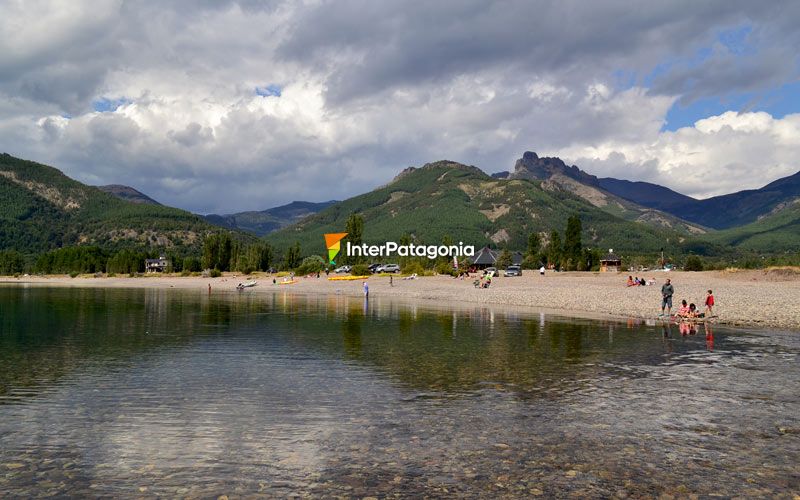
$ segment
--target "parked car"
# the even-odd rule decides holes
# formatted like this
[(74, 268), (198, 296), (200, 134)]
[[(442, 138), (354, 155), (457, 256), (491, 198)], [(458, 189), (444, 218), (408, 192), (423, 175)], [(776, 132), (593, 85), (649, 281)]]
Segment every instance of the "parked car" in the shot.
[(398, 264), (387, 264), (380, 266), (377, 271), (377, 272), (384, 273), (400, 273), (400, 268)]
[(509, 277), (518, 277), (522, 275), (522, 271), (521, 266), (517, 265), (512, 265), (507, 267), (504, 273), (504, 276)]
[(485, 269), (484, 268), (483, 274), (485, 275), (498, 276), (498, 272), (496, 267), (489, 267)]
[(381, 264), (375, 263), (368, 265), (368, 269), (369, 269), (371, 273), (375, 273), (379, 271), (376, 270), (381, 267)]
[(343, 265), (335, 269), (334, 272), (338, 274), (347, 273), (351, 272), (351, 266), (347, 265)]

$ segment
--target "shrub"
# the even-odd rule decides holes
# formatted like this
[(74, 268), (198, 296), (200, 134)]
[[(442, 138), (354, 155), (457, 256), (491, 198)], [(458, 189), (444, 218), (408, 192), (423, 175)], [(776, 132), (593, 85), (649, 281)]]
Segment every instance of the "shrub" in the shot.
[(694, 255), (690, 255), (686, 260), (684, 268), (685, 271), (703, 271), (704, 266), (702, 261), (699, 256)]
[(408, 275), (415, 274), (419, 275), (423, 275), (425, 271), (424, 267), (417, 261), (414, 261), (409, 263), (405, 266), (402, 269), (403, 274)]
[(371, 272), (368, 267), (367, 265), (361, 264), (357, 264), (352, 266), (351, 270), (351, 274), (355, 276), (369, 275)]
[(181, 277), (187, 277), (191, 276), (192, 273), (188, 270), (184, 269), (180, 274)]
[(220, 277), (222, 276), (222, 272), (220, 270), (216, 269), (212, 269), (209, 273), (209, 276), (212, 278)]
[(197, 272), (201, 271), (201, 263), (199, 258), (189, 256), (184, 259), (182, 267), (184, 271)]
[(69, 276), (72, 278), (76, 278), (80, 273), (76, 271), (73, 271), (69, 273)]
[(302, 275), (312, 274), (323, 271), (325, 267), (325, 262), (323, 258), (318, 255), (313, 255), (303, 259), (302, 263), (297, 269), (297, 274)]
[(439, 262), (435, 267), (436, 273), (445, 275), (454, 276), (458, 276), (458, 271), (453, 266), (451, 262)]

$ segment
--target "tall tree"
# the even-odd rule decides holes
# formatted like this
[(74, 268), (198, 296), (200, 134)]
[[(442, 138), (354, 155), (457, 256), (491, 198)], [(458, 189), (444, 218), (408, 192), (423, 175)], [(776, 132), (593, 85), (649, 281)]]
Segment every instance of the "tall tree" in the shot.
[(527, 242), (527, 256), (533, 259), (537, 257), (541, 249), (541, 240), (540, 236), (538, 232), (534, 232), (529, 234)]
[(504, 248), (498, 257), (496, 261), (496, 267), (499, 269), (503, 269), (509, 267), (513, 262), (513, 258), (511, 252), (506, 248)]
[[(349, 235), (345, 238), (354, 246), (360, 246), (363, 242), (363, 231), (364, 223), (363, 218), (360, 214), (352, 213), (348, 218), (346, 223), (345, 232)], [(355, 263), (359, 261), (359, 257), (351, 257), (343, 256), (345, 261), (351, 264)]]
[(219, 263), (219, 244), (218, 239), (219, 235), (215, 233), (209, 235), (204, 239), (201, 263), (204, 269), (218, 269)]
[(556, 268), (560, 267), (563, 252), (560, 233), (556, 230), (551, 230), (550, 239), (547, 249), (547, 258), (549, 263)]
[(301, 247), (299, 242), (294, 242), (296, 243), (288, 248), (285, 257), (285, 267), (288, 269), (294, 269), (300, 266), (301, 262)]
[(568, 218), (565, 234), (565, 238), (563, 251), (564, 257), (567, 261), (570, 270), (575, 270), (582, 259), (582, 245), (581, 241), (582, 225), (580, 219), (576, 214)]

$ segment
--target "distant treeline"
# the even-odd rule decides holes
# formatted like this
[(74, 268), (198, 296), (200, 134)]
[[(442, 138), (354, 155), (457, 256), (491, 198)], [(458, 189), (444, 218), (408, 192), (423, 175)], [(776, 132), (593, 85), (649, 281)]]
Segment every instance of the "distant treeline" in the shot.
[(221, 271), (237, 271), (245, 273), (256, 271), (267, 271), (274, 264), (272, 247), (264, 242), (247, 245), (234, 241), (227, 235), (211, 235), (204, 242), (202, 255), (169, 251), (124, 249), (113, 252), (97, 246), (76, 246), (66, 247), (33, 256), (27, 256), (15, 250), (0, 251), (0, 275), (12, 275), (25, 273), (44, 274), (89, 274), (100, 273), (133, 274), (145, 272), (145, 259), (154, 259), (164, 255), (169, 262), (166, 272), (198, 272), (204, 269), (215, 269)]
[[(321, 242), (317, 252), (302, 248), (297, 241), (281, 252), (266, 242), (245, 243), (226, 233), (211, 233), (204, 239), (199, 256), (191, 247), (181, 246), (163, 250), (153, 249), (131, 249), (111, 250), (96, 246), (69, 246), (37, 255), (26, 255), (14, 250), (0, 251), (0, 275), (11, 275), (24, 273), (59, 274), (77, 274), (100, 273), (133, 274), (145, 272), (145, 259), (164, 256), (170, 261), (166, 272), (233, 271), (248, 274), (255, 271), (290, 270), (303, 274), (323, 271), (328, 265)], [(496, 267), (503, 268), (512, 263), (512, 250), (520, 250), (524, 254), (523, 267), (533, 269), (542, 265), (561, 270), (593, 271), (598, 269), (602, 251), (597, 248), (587, 248), (582, 241), (582, 222), (578, 215), (569, 216), (564, 233), (553, 229), (549, 234), (534, 232), (528, 235), (526, 249), (500, 247)], [(787, 253), (776, 255), (766, 255), (739, 251), (715, 258), (704, 253), (705, 248), (695, 248), (696, 253), (691, 251), (670, 255), (669, 248), (665, 253), (665, 262), (686, 270), (696, 271), (729, 267), (758, 268), (773, 266), (800, 265), (800, 253)], [(374, 259), (341, 256), (341, 263), (360, 265), (372, 263), (398, 263), (404, 272), (419, 272), (432, 269), (441, 274), (454, 272), (451, 259), (445, 258), (430, 260), (425, 258), (405, 257)], [(661, 254), (648, 253), (621, 255), (624, 269), (654, 268), (660, 265)], [(357, 246), (363, 241), (364, 219), (358, 214), (351, 214), (346, 223), (347, 241)], [(399, 244), (420, 243), (406, 233), (399, 238)], [(455, 240), (446, 235), (440, 244), (449, 245)], [(471, 263), (465, 259), (459, 262), (459, 268), (469, 267)]]

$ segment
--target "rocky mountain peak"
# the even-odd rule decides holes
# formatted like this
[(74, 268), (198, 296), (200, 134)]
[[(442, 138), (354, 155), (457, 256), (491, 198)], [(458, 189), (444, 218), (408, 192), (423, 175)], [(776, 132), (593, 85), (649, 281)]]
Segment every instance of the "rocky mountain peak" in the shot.
[(597, 178), (581, 170), (576, 166), (567, 166), (560, 158), (554, 157), (540, 157), (534, 152), (530, 151), (526, 151), (523, 155), (515, 164), (514, 170), (509, 176), (509, 178), (516, 179), (526, 179), (547, 180), (557, 175), (563, 175), (579, 181), (586, 184), (593, 185), (597, 185)]

